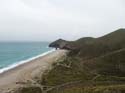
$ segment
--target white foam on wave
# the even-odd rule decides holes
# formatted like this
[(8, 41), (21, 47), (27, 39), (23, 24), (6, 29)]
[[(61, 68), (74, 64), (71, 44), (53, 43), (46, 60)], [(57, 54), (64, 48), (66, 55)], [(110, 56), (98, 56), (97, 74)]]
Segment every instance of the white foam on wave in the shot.
[(24, 60), (21, 61), (8, 66), (4, 68), (0, 69), (0, 74), (14, 68), (25, 63), (31, 62), (33, 60), (46, 55), (55, 51), (54, 49), (51, 50), (46, 52), (31, 58)]

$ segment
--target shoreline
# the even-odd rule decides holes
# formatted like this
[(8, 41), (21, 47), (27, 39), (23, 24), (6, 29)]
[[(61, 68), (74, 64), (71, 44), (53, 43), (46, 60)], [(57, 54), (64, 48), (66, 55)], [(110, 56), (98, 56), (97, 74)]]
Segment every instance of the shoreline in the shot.
[(7, 89), (13, 90), (11, 89), (16, 88), (20, 86), (21, 85), (16, 83), (19, 82), (26, 82), (26, 81), (34, 79), (35, 77), (39, 77), (39, 75), (44, 73), (47, 70), (51, 68), (52, 64), (62, 57), (66, 54), (66, 50), (57, 50), (52, 52), (51, 52), (43, 56), (42, 56), (30, 61), (31, 62), (27, 62), (16, 67), (10, 70), (6, 71), (5, 72), (0, 74), (0, 92), (1, 93), (1, 92), (4, 93), (4, 91), (10, 91)]
[(0, 75), (8, 71), (17, 67), (26, 63), (28, 63), (32, 61), (33, 60), (37, 59), (37, 58), (45, 56), (50, 53), (55, 51), (53, 48), (52, 50), (45, 52), (41, 54), (35, 56), (27, 59), (25, 60), (20, 61), (16, 63), (10, 65), (1, 69), (0, 70)]

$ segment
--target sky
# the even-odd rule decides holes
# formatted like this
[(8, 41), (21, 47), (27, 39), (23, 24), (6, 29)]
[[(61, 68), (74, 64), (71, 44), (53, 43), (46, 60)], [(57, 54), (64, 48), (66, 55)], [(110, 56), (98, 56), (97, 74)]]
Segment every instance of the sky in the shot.
[(120, 28), (125, 28), (125, 0), (0, 0), (0, 41), (52, 41), (57, 39), (60, 38), (68, 40), (75, 40), (82, 37), (98, 37), (116, 30)]

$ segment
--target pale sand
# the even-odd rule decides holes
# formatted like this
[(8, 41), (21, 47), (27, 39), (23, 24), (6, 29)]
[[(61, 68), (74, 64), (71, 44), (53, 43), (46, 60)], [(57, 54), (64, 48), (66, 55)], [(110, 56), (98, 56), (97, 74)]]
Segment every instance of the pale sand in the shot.
[(0, 74), (0, 93), (6, 93), (4, 92), (20, 86), (21, 84), (19, 83), (24, 82), (25, 82), (29, 80), (31, 80), (40, 75), (48, 69), (50, 69), (53, 63), (57, 61), (55, 60), (57, 60), (66, 54), (66, 51), (64, 50), (58, 50), (56, 51), (55, 51), (42, 57), (36, 58), (38, 59), (32, 60), (32, 61), (28, 63), (24, 63), (24, 64), (17, 67), (6, 72), (2, 74)]

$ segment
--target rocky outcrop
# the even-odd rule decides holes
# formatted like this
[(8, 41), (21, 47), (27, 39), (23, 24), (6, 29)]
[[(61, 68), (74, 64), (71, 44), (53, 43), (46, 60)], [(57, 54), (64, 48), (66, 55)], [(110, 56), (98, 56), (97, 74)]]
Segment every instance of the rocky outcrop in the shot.
[(51, 43), (49, 46), (50, 47), (62, 49), (67, 43), (65, 40), (60, 39), (56, 40), (56, 41)]
[(51, 43), (49, 46), (50, 47), (58, 49), (64, 49), (69, 50), (73, 50), (74, 48), (75, 47), (71, 46), (70, 42), (62, 39), (60, 39), (56, 40), (56, 41)]

